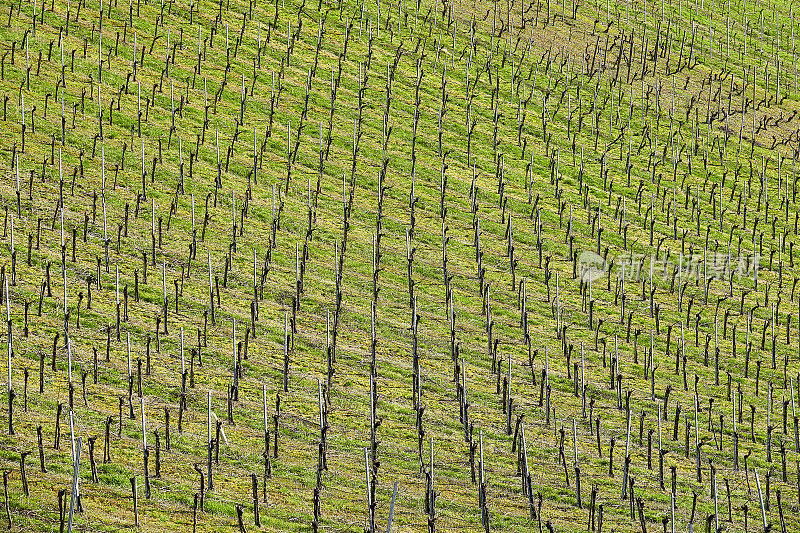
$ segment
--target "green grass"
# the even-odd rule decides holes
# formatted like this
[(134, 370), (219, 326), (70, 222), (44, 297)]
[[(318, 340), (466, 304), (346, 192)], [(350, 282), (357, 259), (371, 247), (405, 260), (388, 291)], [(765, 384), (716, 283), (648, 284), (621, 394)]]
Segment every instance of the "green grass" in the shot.
[[(611, 5), (608, 30), (604, 6), (563, 4), (498, 4), (498, 20), (514, 19), (514, 51), (507, 59), (508, 30), (495, 32), (491, 84), (485, 68), (492, 32), (491, 3), (455, 3), (456, 53), (452, 62), (452, 29), (437, 2), (436, 27), (423, 2), (414, 29), (414, 4), (402, 5), (408, 20), (397, 26), (398, 5), (380, 4), (381, 28), (372, 45), (343, 278), (343, 301), (330, 410), (328, 471), (321, 476), (321, 530), (363, 530), (365, 515), (364, 448), (369, 445), (369, 382), (372, 236), (376, 230), (387, 64), (403, 46), (391, 90), (377, 320), (378, 459), (377, 522), (385, 528), (394, 480), (399, 482), (393, 530), (425, 530), (425, 479), (420, 475), (411, 385), (411, 337), (406, 272), (406, 230), (410, 227), (411, 153), (416, 61), (424, 52), (417, 135), (414, 281), (418, 307), (426, 463), (432, 437), (439, 530), (481, 530), (477, 488), (470, 480), (469, 452), (458, 417), (442, 271), (438, 124), (443, 58), (447, 58), (447, 102), (441, 137), (447, 168), (448, 269), (452, 279), (456, 334), (466, 369), (471, 421), (483, 432), (490, 529), (516, 531), (539, 526), (529, 518), (487, 348), (469, 198), (474, 163), (481, 236), (499, 359), (512, 359), (511, 396), (524, 420), (534, 491), (542, 493), (542, 516), (557, 530), (585, 530), (588, 513), (575, 507), (574, 470), (567, 488), (557, 450), (562, 426), (566, 459), (572, 463), (572, 418), (577, 416), (584, 507), (594, 485), (605, 508), (604, 530), (640, 531), (621, 495), (626, 416), (608, 385), (608, 367), (617, 336), (624, 391), (632, 391), (631, 469), (651, 532), (669, 511), (670, 465), (677, 468), (676, 530), (688, 530), (694, 489), (698, 495), (694, 528), (712, 512), (708, 460), (713, 458), (720, 489), (720, 518), (728, 520), (724, 478), (730, 482), (733, 519), (727, 530), (743, 530), (742, 504), (748, 503), (750, 530), (761, 524), (754, 478), (733, 469), (731, 402), (727, 400), (727, 370), (745, 397), (739, 444), (765, 485), (765, 471), (773, 467), (768, 520), (779, 528), (776, 490), (780, 489), (788, 531), (798, 529), (797, 462), (791, 419), (784, 435), (781, 400), (789, 400), (788, 376), (798, 376), (794, 254), (792, 145), (770, 145), (796, 132), (793, 49), (789, 3), (665, 4), (648, 4), (645, 30), (650, 51), (659, 26), (674, 70), (681, 47), (678, 32), (688, 32), (681, 71), (666, 73), (667, 54), (647, 63), (646, 85), (662, 84), (659, 117), (650, 93), (646, 120), (642, 121), (642, 4)], [(16, 436), (2, 435), (0, 458), (9, 475), (9, 506), (15, 530), (51, 530), (58, 527), (58, 492), (72, 480), (67, 407), (61, 415), (61, 449), (53, 450), (55, 405), (68, 402), (59, 219), (59, 147), (63, 164), (67, 289), (74, 363), (76, 436), (95, 437), (99, 484), (92, 483), (85, 444), (80, 467), (84, 514), (75, 517), (75, 530), (124, 530), (134, 523), (129, 477), (138, 476), (141, 529), (188, 530), (199, 479), (192, 464), (205, 462), (207, 391), (227, 436), (197, 528), (205, 532), (236, 527), (235, 504), (243, 504), (246, 528), (253, 529), (250, 473), (263, 473), (262, 383), (267, 385), (270, 422), (282, 383), (284, 317), (294, 297), (295, 244), (304, 249), (309, 179), (313, 192), (319, 173), (319, 132), (328, 137), (331, 68), (337, 73), (346, 19), (355, 20), (342, 68), (299, 308), (287, 394), (281, 394), (279, 454), (261, 506), (262, 530), (310, 530), (318, 444), (317, 379), (325, 380), (325, 316), (335, 308), (333, 252), (342, 240), (342, 175), (350, 176), (360, 66), (367, 59), (369, 19), (375, 32), (377, 4), (367, 4), (359, 41), (360, 5), (324, 2), (325, 30), (288, 194), (283, 194), (286, 175), (286, 125), (290, 122), (294, 145), (316, 47), (320, 14), (312, 2), (301, 11), (302, 28), (281, 81), (287, 26), (297, 30), (299, 2), (278, 3), (278, 26), (272, 29), (275, 5), (235, 2), (219, 5), (165, 4), (163, 25), (156, 26), (160, 3), (134, 5), (131, 29), (126, 5), (103, 5), (103, 144), (97, 123), (98, 3), (72, 4), (64, 46), (66, 91), (60, 84), (59, 28), (66, 28), (66, 2), (49, 3), (28, 40), (32, 70), (28, 88), (22, 37), (31, 26), (32, 2), (0, 9), (6, 126), (1, 132), (6, 271), (10, 271), (10, 215), (16, 212), (14, 145), (21, 150), (20, 93), (25, 95), (26, 125), (35, 104), (35, 132), (27, 131), (25, 152), (20, 154), (21, 218), (14, 216), (17, 285), (10, 287), (15, 356), (12, 362)], [(599, 332), (591, 331), (564, 237), (571, 208), (575, 251), (595, 248), (597, 202), (601, 205), (602, 244), (612, 258), (623, 251), (620, 198), (626, 198), (627, 249), (639, 253), (721, 250), (740, 256), (753, 250), (753, 218), (759, 217), (763, 251), (757, 292), (751, 279), (735, 280), (731, 299), (725, 284), (712, 283), (705, 306), (703, 285), (688, 284), (682, 303), (668, 281), (654, 280), (661, 328), (654, 338), (655, 403), (643, 375), (650, 330), (656, 329), (640, 284), (626, 281), (626, 313), (633, 311), (629, 342), (612, 283), (593, 286), (595, 320), (604, 319)], [(558, 277), (572, 364), (585, 346), (587, 394), (601, 420), (602, 459), (576, 396), (555, 327), (555, 274), (546, 285), (526, 183), (530, 181), (543, 226), (543, 254)], [(244, 371), (232, 424), (227, 423), (226, 392), (232, 373), (232, 318), (241, 342), (250, 323), (254, 249), (261, 269), (271, 236), (273, 183), (284, 206)], [(152, 372), (141, 379), (151, 446), (161, 433), (162, 478), (152, 480), (152, 500), (144, 500), (140, 403), (134, 398), (135, 420), (129, 420), (126, 399), (118, 438), (118, 396), (127, 396), (127, 332), (135, 374), (149, 334)], [(581, 80), (581, 50), (591, 57), (622, 32), (635, 37), (631, 81), (611, 86), (619, 46), (608, 51), (605, 73)], [(693, 454), (683, 456), (684, 422), (671, 440), (676, 400), (692, 420), (695, 374), (701, 403), (700, 437), (705, 439), (703, 482), (696, 483)], [(724, 161), (715, 147), (703, 162), (710, 78), (713, 96), (726, 108), (733, 80), (729, 139)], [(659, 488), (656, 451), (648, 470), (646, 438), (668, 385), (673, 386), (663, 431), (666, 491)], [(195, 388), (188, 388), (182, 434), (177, 434), (182, 326), (186, 359), (206, 330), (202, 367), (195, 361)], [(142, 98), (144, 140), (147, 199), (134, 216), (142, 182), (141, 142), (136, 131), (137, 87), (130, 76), (135, 30)], [(727, 337), (719, 333), (721, 385), (703, 359), (707, 334), (713, 351), (715, 308), (730, 312)], [(247, 194), (247, 217), (223, 288), (223, 272), (231, 238), (231, 191), (239, 211)], [(554, 415), (548, 427), (537, 395), (547, 346)], [(533, 368), (519, 327), (518, 282), (526, 278)], [(252, 178), (253, 127), (260, 145), (269, 129), (272, 71), (279, 96), (255, 183)], [(208, 253), (221, 287), (215, 327), (203, 320), (208, 302)], [(128, 318), (115, 338), (115, 266), (128, 293)], [(775, 86), (775, 8), (780, 14), (781, 101), (758, 102)], [(141, 252), (150, 257), (152, 199), (157, 230), (162, 217), (163, 238), (145, 284)], [(714, 414), (725, 413), (723, 450), (714, 449), (706, 406), (714, 395)], [(162, 303), (162, 260), (166, 266), (170, 334), (154, 337)], [(744, 378), (743, 340), (747, 311), (755, 306), (750, 375)], [(771, 364), (771, 329), (761, 350), (762, 331), (779, 296), (775, 370)], [(767, 382), (774, 385), (772, 464), (766, 462)], [(169, 78), (163, 75), (167, 29), (176, 54), (169, 66), (177, 107), (173, 135)], [(618, 140), (632, 93), (631, 180), (627, 183), (627, 144)], [(109, 272), (105, 268), (100, 152), (104, 143)], [(681, 323), (684, 327), (689, 389), (674, 368)], [(518, 272), (513, 290), (504, 234), (511, 215)], [(762, 156), (767, 158), (769, 221), (776, 217), (776, 232), (765, 226), (761, 179)], [(687, 166), (695, 118), (684, 113), (694, 97), (698, 111), (697, 154)], [(205, 40), (217, 26), (196, 78), (198, 20)], [(111, 464), (101, 464), (104, 422), (111, 415)], [(27, 460), (30, 496), (22, 496), (18, 454), (32, 450)], [(723, 221), (708, 201), (712, 184), (725, 191)], [(92, 310), (86, 310), (87, 276), (96, 274), (99, 257), (102, 289), (92, 286)], [(192, 193), (198, 237), (197, 256), (189, 263)], [(37, 314), (39, 291), (49, 262), (52, 292)], [(500, 206), (495, 161), (504, 159), (505, 211)], [(779, 196), (778, 156), (783, 180), (792, 179), (788, 211)], [(47, 473), (39, 472), (36, 426), (42, 425)], [(751, 99), (755, 80), (757, 110), (741, 114), (740, 86)], [(474, 128), (467, 160), (467, 95), (471, 95)], [(710, 127), (712, 143), (724, 142), (724, 124), (718, 116)], [(547, 142), (542, 136), (542, 95), (549, 88)], [(171, 450), (164, 450), (164, 406), (170, 409)], [(217, 168), (215, 131), (219, 131), (222, 189), (214, 190)], [(242, 74), (248, 91), (243, 125), (238, 125)], [(697, 30), (692, 68), (685, 68), (693, 20)], [(679, 152), (675, 182), (669, 149), (671, 129)], [(204, 133), (203, 77), (208, 81), (209, 125)], [(183, 143), (184, 193), (176, 193), (180, 178), (178, 136)], [(650, 245), (649, 197), (655, 195), (654, 245)], [(785, 443), (789, 479), (781, 480), (780, 441)], [(28, 411), (23, 413), (23, 368), (29, 368)], [(476, 46), (465, 87), (473, 14)], [(498, 147), (494, 148), (493, 102), (499, 98)], [(60, 332), (56, 372), (49, 367), (55, 332)], [(752, 114), (765, 123), (752, 150)], [(746, 183), (747, 227), (736, 203)], [(643, 122), (658, 145), (655, 171)], [(700, 314), (698, 345), (686, 308)], [(615, 438), (613, 479), (608, 476), (609, 440)], [(45, 357), (44, 394), (38, 391), (40, 353)], [(764, 8), (764, 53), (760, 48), (760, 21), (754, 10)], [(778, 288), (778, 248), (785, 233), (781, 283)], [(98, 384), (92, 382), (93, 347), (99, 352)], [(750, 403), (756, 407), (755, 442), (750, 442)], [(708, 25), (721, 49), (708, 56)], [(205, 239), (201, 239), (207, 194), (212, 193)], [(562, 63), (568, 51), (570, 77), (565, 95)], [(231, 47), (229, 73), (223, 39), (227, 22)], [(60, 147), (62, 91), (66, 122), (64, 145)], [(106, 325), (111, 324), (110, 362), (105, 362)], [(74, 321), (79, 292), (83, 293), (80, 330)], [(700, 231), (691, 207), (700, 190)], [(645, 411), (644, 442), (639, 444), (637, 419)], [(30, 302), (27, 339), (22, 337), (25, 302)], [(595, 127), (590, 112), (596, 88), (599, 120)], [(128, 206), (128, 234), (116, 242)], [(732, 358), (732, 325), (737, 324), (737, 358)], [(263, 48), (254, 81), (260, 22)], [(84, 406), (79, 369), (88, 371)], [(726, 53), (727, 18), (731, 24), (731, 53)], [(173, 279), (182, 291), (175, 313)], [(763, 361), (756, 396), (755, 361)], [(525, 117), (522, 129), (518, 146), (518, 107)], [(238, 132), (226, 172), (226, 150)], [(669, 120), (675, 79), (675, 121)], [(745, 16), (751, 31), (744, 54)], [(151, 183), (152, 157), (161, 157)], [(27, 265), (28, 234), (35, 246)], [(607, 143), (606, 178), (600, 160)], [(140, 301), (132, 298), (136, 271)], [(770, 58), (769, 84), (761, 71)], [(583, 190), (578, 190), (583, 146)], [(244, 13), (247, 21), (234, 57)], [(439, 30), (444, 50), (436, 59)], [(557, 158), (560, 175), (550, 179)], [(666, 330), (672, 326), (669, 358)]]

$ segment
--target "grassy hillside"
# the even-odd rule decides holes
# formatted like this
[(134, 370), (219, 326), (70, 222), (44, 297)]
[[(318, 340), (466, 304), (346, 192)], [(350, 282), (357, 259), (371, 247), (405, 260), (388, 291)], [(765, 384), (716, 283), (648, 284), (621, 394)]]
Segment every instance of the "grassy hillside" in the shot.
[[(239, 527), (254, 530), (253, 477), (256, 483), (261, 530), (369, 530), (372, 500), (375, 530), (394, 530), (598, 530), (611, 531), (703, 530), (717, 518), (721, 530), (762, 530), (762, 517), (775, 531), (800, 529), (800, 474), (796, 409), (800, 368), (800, 294), (796, 294), (798, 103), (794, 15), (791, 2), (423, 2), (190, 2), (36, 2), (0, 6), (2, 121), (2, 303), (9, 309), (12, 355), (3, 358), (2, 439), (6, 518), (13, 530), (67, 530), (74, 469), (72, 438), (81, 440), (74, 530), (185, 530), (214, 531)], [(265, 475), (265, 418), (269, 437), (269, 473)], [(580, 467), (581, 503), (576, 498), (575, 462)], [(588, 263), (605, 266), (608, 272), (582, 273)]]

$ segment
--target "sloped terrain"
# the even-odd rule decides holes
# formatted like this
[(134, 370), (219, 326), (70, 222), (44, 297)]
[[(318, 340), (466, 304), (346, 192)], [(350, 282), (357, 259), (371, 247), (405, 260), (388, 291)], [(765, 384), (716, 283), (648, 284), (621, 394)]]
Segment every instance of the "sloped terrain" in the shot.
[(2, 454), (5, 516), (12, 530), (226, 530), (460, 530), (647, 531), (703, 529), (796, 531), (800, 526), (800, 450), (796, 409), (800, 320), (796, 277), (798, 109), (794, 16), (791, 2), (610, 3), (556, 2), (319, 2), (115, 3), (17, 2), (0, 7), (3, 237), (0, 282), (9, 325), (3, 336)]

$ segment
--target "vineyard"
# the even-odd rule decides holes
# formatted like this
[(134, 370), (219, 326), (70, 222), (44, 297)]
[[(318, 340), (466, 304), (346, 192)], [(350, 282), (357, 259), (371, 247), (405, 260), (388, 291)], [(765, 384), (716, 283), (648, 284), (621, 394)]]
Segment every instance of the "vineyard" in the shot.
[(797, 267), (800, 119), (795, 18), (791, 1), (403, 0), (181, 0), (22, 0), (0, 3), (0, 219), (0, 307), (7, 322), (0, 335), (0, 466), (3, 488), (0, 524), (14, 531), (448, 531), (682, 531), (799, 531), (800, 519), (800, 263)]

